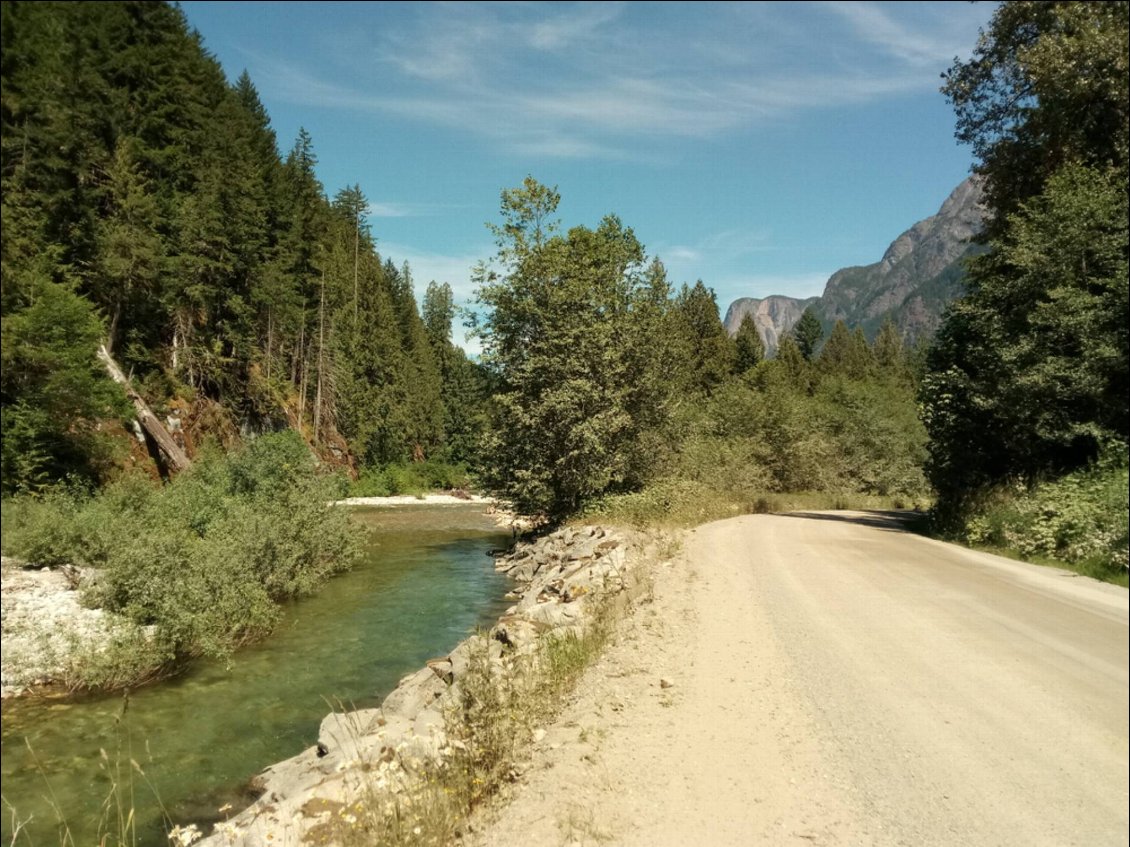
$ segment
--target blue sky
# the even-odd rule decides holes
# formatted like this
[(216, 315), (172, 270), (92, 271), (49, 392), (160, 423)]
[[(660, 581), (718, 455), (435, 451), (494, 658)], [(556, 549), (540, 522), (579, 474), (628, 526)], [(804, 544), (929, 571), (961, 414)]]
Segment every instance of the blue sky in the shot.
[(232, 80), (246, 67), (270, 114), (284, 153), (303, 126), (312, 134), (321, 178), (329, 194), (357, 182), (371, 202), (371, 226), (382, 256), (411, 263), (419, 296), (430, 279), (450, 282), (462, 302), (471, 299), (470, 267), (495, 252), (485, 222), (498, 219), (499, 193), (529, 175), (560, 190), (562, 224), (595, 226), (606, 213), (616, 213), (665, 264), (675, 284), (701, 279), (716, 291), (722, 312), (738, 296), (819, 295), (829, 275), (840, 267), (877, 261), (890, 241), (915, 222), (933, 213), (971, 168), (971, 152), (953, 141), (954, 117), (939, 89), (941, 71), (972, 50), (996, 3), (933, 2), (639, 3), (420, 3), (184, 2), (181, 7)]

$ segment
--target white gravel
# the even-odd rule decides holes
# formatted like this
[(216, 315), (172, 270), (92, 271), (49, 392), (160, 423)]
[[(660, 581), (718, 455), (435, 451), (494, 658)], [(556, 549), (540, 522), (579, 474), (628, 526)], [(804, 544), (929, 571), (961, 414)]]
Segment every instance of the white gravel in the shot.
[(98, 641), (109, 641), (112, 629), (112, 618), (100, 609), (90, 609), (82, 605), (79, 592), (72, 589), (62, 569), (32, 569), (13, 559), (2, 556), (0, 571), (0, 671), (3, 699), (26, 693), (33, 687), (55, 681), (65, 669), (77, 645), (89, 646)]

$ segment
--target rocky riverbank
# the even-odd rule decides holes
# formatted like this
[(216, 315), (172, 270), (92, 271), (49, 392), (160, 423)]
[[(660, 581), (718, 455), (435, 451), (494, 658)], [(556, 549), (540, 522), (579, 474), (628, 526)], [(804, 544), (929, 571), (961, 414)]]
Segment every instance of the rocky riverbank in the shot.
[[(378, 708), (328, 714), (322, 722), (317, 744), (290, 759), (267, 768), (253, 780), (260, 799), (233, 818), (217, 825), (214, 833), (199, 843), (248, 847), (294, 845), (326, 839), (337, 840), (338, 828), (356, 817), (353, 811), (400, 803), (463, 742), (448, 737), (450, 716), (472, 674), (486, 665), (502, 684), (550, 638), (583, 633), (597, 612), (611, 602), (624, 602), (642, 582), (643, 552), (629, 535), (599, 527), (566, 528), (532, 541), (524, 541), (496, 561), (495, 569), (508, 573), (517, 583), (510, 596), (516, 601), (489, 632), (467, 638), (447, 656), (436, 658), (402, 681)], [(196, 834), (191, 828), (176, 831), (191, 840)]]
[(1, 557), (0, 572), (0, 677), (3, 699), (18, 696), (62, 682), (79, 654), (90, 655), (111, 642), (128, 628), (125, 622), (100, 610), (83, 606), (78, 588), (82, 575), (74, 568), (31, 568), (13, 558)]
[[(90, 673), (82, 673), (84, 665), (101, 663), (115, 645), (128, 653), (146, 649), (149, 634), (125, 619), (101, 609), (84, 606), (80, 586), (97, 573), (71, 566), (43, 568), (3, 555), (0, 580), (2, 646), (0, 656), (0, 695), (4, 699), (38, 693), (67, 693), (76, 680), (89, 680)], [(337, 501), (337, 505), (366, 507), (445, 506), (479, 505), (503, 529), (517, 533), (532, 529), (529, 520), (518, 516), (490, 497), (463, 493), (354, 498)], [(106, 682), (112, 683), (112, 668)]]

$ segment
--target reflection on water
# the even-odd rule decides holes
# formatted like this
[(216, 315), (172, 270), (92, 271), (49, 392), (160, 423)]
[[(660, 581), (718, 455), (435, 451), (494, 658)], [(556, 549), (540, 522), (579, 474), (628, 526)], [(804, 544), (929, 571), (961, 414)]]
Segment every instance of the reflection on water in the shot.
[(432, 657), (446, 653), (474, 627), (492, 622), (504, 608), (505, 579), (495, 573), (486, 552), (509, 541), (477, 507), (444, 505), (355, 510), (355, 518), (371, 528), (368, 554), (355, 570), (332, 580), (315, 596), (291, 605), (271, 639), (239, 652), (229, 663), (202, 663), (182, 677), (133, 692), (128, 699), (118, 696), (62, 702), (7, 701), (3, 707), (3, 838), (12, 840), (11, 804), (21, 819), (33, 814), (24, 844), (60, 844), (53, 806), (60, 807), (77, 845), (95, 844), (113, 770), (118, 784), (133, 791), (141, 844), (164, 844), (160, 807), (175, 822), (217, 819), (220, 807), (232, 802), (238, 811), (248, 778), (270, 763), (293, 755), (315, 742), (319, 723), (331, 705), (374, 706), (407, 674)]

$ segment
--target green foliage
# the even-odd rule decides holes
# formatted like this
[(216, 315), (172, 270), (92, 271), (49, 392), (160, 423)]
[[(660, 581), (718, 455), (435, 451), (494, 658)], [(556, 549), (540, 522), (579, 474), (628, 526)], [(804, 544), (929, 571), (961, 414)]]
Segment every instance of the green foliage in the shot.
[(746, 314), (743, 318), (734, 340), (735, 347), (734, 373), (741, 375), (756, 367), (765, 357), (765, 348), (755, 322), (751, 315)]
[(1127, 441), (1127, 338), (1127, 200), (1124, 182), (1115, 175), (1070, 165), (1050, 179), (1045, 194), (1025, 204), (1010, 219), (1010, 230), (993, 241), (992, 251), (971, 264), (972, 294), (952, 309), (930, 355), (930, 370), (923, 387), (923, 415), (931, 435), (931, 478), (941, 494), (957, 506), (962, 493), (1015, 476), (1032, 478), (1039, 474), (1064, 472), (1088, 464), (1107, 441)]
[(801, 317), (791, 330), (790, 335), (795, 342), (801, 354), (806, 361), (812, 361), (821, 338), (823, 337), (823, 329), (818, 318), (810, 306), (804, 312)]
[[(269, 118), (247, 73), (228, 86), (218, 62), (207, 54), (179, 8), (169, 3), (27, 4), (4, 2), (0, 184), (4, 218), (0, 282), (4, 326), (3, 399), (3, 491), (33, 489), (72, 474), (100, 478), (111, 458), (95, 433), (99, 420), (127, 414), (95, 379), (76, 382), (102, 340), (158, 410), (174, 396), (224, 411), (223, 419), (257, 432), (289, 424), (321, 449), (346, 443), (364, 463), (400, 461), (444, 452), (448, 436), (439, 363), (420, 322), (408, 273), (378, 255), (365, 215), (367, 202), (358, 185), (343, 188), (330, 203), (317, 177), (314, 141), (304, 129), (282, 159)], [(464, 454), (479, 398), (466, 398), (452, 425)]]
[[(665, 385), (658, 377), (665, 363), (647, 350), (655, 341), (650, 331), (662, 318), (667, 294), (665, 277), (643, 272), (643, 247), (615, 216), (606, 217), (595, 231), (577, 226), (565, 236), (551, 235), (557, 225), (551, 220), (558, 198), (557, 192), (528, 179), (522, 188), (502, 192), (502, 226), (493, 228), (499, 239), (498, 270), (478, 269), (479, 299), (488, 312), (483, 329), (484, 360), (498, 378), (500, 390), (492, 400), (492, 429), (486, 438), (486, 482), (523, 511), (560, 517), (576, 510), (584, 501), (614, 487), (626, 485), (641, 475), (643, 458), (638, 448), (644, 433), (663, 412)], [(663, 351), (661, 343), (650, 350)]]
[[(799, 386), (789, 364), (779, 360), (764, 362), (744, 379), (727, 381), (707, 400), (683, 406), (667, 431), (674, 446), (661, 475), (638, 492), (607, 497), (592, 507), (597, 514), (638, 524), (670, 523), (683, 525), (735, 514), (791, 508), (899, 507), (926, 502), (929, 490), (922, 471), (927, 437), (918, 417), (912, 386), (886, 373), (858, 379), (843, 375), (808, 372), (809, 380)], [(796, 352), (796, 360), (802, 368), (811, 368)]]
[(455, 310), (451, 286), (447, 282), (440, 284), (433, 281), (428, 284), (422, 308), (422, 319), (430, 341), (437, 354), (444, 350), (450, 343)]
[(49, 567), (80, 562), (79, 553), (85, 545), (84, 527), (79, 518), (87, 499), (82, 492), (59, 486), (43, 491), (39, 497), (5, 498), (0, 504), (0, 530), (3, 550), (19, 557), (35, 566)]
[(436, 491), (462, 490), (471, 486), (472, 479), (464, 465), (448, 463), (440, 460), (431, 459), (424, 462), (393, 464), (378, 468), (367, 468), (361, 472), (358, 479), (350, 488), (350, 497), (379, 497), (397, 495), (419, 495)]
[(902, 337), (891, 318), (887, 317), (884, 321), (875, 339), (872, 349), (872, 353), (876, 367), (883, 373), (894, 379), (907, 381), (913, 378), (910, 368), (910, 364)]
[(1009, 227), (1008, 218), (1027, 200), (1042, 193), (1048, 180), (1064, 163), (1074, 162), (1095, 168), (1125, 170), (1130, 139), (1130, 101), (1128, 65), (1128, 4), (1124, 2), (1025, 2), (1001, 3), (968, 62), (957, 62), (946, 74), (942, 91), (956, 108), (958, 140), (972, 145), (981, 173), (987, 175), (988, 235), (996, 237)]
[(709, 392), (722, 383), (733, 371), (736, 352), (734, 343), (727, 334), (720, 318), (715, 293), (699, 280), (693, 287), (683, 286), (674, 302), (671, 321), (677, 341), (680, 366), (678, 373), (683, 374), (684, 391)]
[[(970, 295), (949, 311), (930, 356), (921, 394), (924, 419), (931, 436), (929, 474), (939, 493), (937, 523), (957, 527), (976, 517), (990, 492), (1012, 484), (1055, 479), (1086, 467), (1106, 449), (1124, 449), (1130, 435), (1127, 258), (1130, 243), (1127, 206), (1128, 98), (1127, 52), (1130, 26), (1127, 3), (1016, 2), (1000, 6), (970, 61), (954, 64), (943, 88), (958, 113), (958, 139), (972, 144), (988, 183), (987, 252), (969, 263)], [(1045, 536), (1051, 524), (1029, 527)]]
[(95, 480), (110, 448), (99, 430), (100, 419), (123, 413), (126, 401), (120, 389), (109, 381), (94, 355), (103, 329), (90, 304), (61, 284), (35, 279), (21, 292), (20, 303), (2, 317), (2, 411), (2, 491), (35, 490), (70, 471)]
[(1027, 488), (1023, 486), (1002, 486), (984, 494), (978, 508), (955, 533), (968, 543), (1013, 551), (1025, 558), (1057, 562), (1099, 579), (1126, 584), (1128, 563), (1128, 472), (1124, 455), (1121, 461), (1111, 461)]
[[(139, 478), (128, 478), (87, 499), (66, 490), (39, 499), (23, 498), (4, 503), (4, 550), (39, 564), (73, 563), (99, 569), (89, 589), (91, 601), (121, 615), (138, 627), (154, 627), (135, 669), (135, 679), (156, 673), (150, 661), (159, 654), (163, 664), (198, 655), (223, 656), (242, 643), (269, 632), (284, 601), (310, 592), (329, 576), (350, 566), (359, 548), (358, 530), (349, 523), (346, 511), (327, 505), (342, 494), (341, 481), (318, 473), (306, 445), (292, 432), (263, 436), (229, 458), (216, 453), (204, 457), (164, 488)], [(116, 679), (129, 675), (116, 667), (111, 675)]]
[(843, 321), (839, 320), (835, 324), (831, 334), (825, 343), (815, 364), (822, 373), (847, 377), (859, 380), (870, 376), (875, 370), (876, 360), (861, 327), (851, 333)]

